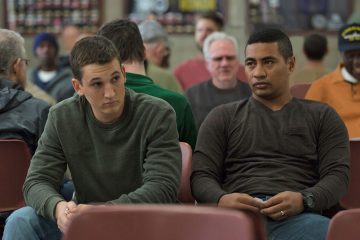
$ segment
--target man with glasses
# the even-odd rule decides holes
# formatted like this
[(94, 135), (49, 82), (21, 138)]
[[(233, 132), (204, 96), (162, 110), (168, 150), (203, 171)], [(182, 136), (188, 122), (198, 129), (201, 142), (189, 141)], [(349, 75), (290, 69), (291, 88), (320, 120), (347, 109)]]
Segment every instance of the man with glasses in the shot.
[(33, 97), (30, 93), (23, 90), (26, 83), (26, 67), (29, 61), (26, 57), (24, 45), (24, 39), (16, 32), (6, 29), (0, 29), (0, 50), (1, 54), (0, 61), (0, 139), (20, 139), (25, 141), (33, 154), (37, 146), (37, 142), (43, 130), (44, 125), (46, 121), (48, 112), (50, 106), (43, 101)]
[(186, 91), (186, 95), (190, 103), (198, 129), (209, 112), (215, 107), (219, 105), (243, 99), (248, 97), (251, 95), (251, 91), (247, 83), (237, 80), (237, 74), (239, 66), (238, 53), (238, 45), (234, 37), (222, 32), (214, 32), (205, 39), (203, 51), (206, 62), (206, 66), (211, 76), (210, 80), (197, 84)]
[[(206, 59), (204, 58), (203, 47), (205, 39), (212, 33), (218, 31), (223, 31), (225, 24), (224, 20), (221, 14), (217, 12), (212, 11), (208, 11), (200, 14), (196, 17), (195, 24), (194, 38), (196, 46), (199, 51), (195, 56), (182, 62), (174, 68), (174, 74), (178, 81), (181, 85), (184, 91), (185, 91), (194, 85), (202, 82), (208, 80), (211, 76), (206, 66)], [(247, 82), (243, 65), (239, 64), (237, 75), (237, 78), (242, 81)]]

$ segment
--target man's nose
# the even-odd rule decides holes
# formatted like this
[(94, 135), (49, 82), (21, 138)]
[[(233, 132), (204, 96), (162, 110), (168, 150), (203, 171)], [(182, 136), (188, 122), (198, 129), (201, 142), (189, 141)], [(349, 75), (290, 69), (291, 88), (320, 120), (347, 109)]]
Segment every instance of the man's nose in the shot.
[(114, 87), (110, 84), (106, 84), (105, 86), (104, 95), (106, 98), (111, 98), (115, 96), (115, 91)]
[(266, 73), (262, 65), (260, 64), (259, 64), (254, 68), (253, 75), (254, 77), (259, 78), (264, 78), (266, 75)]

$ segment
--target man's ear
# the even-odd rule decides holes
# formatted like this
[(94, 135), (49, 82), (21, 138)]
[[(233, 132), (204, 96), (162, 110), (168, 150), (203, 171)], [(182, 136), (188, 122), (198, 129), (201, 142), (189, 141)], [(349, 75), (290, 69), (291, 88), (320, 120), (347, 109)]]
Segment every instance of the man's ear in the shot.
[(82, 87), (83, 87), (80, 81), (74, 78), (70, 81), (72, 81), (72, 84), (74, 89), (79, 96), (80, 96), (84, 95)]
[(295, 68), (295, 64), (296, 60), (295, 61), (295, 56), (293, 56), (288, 59), (289, 71), (292, 72), (293, 72)]
[(121, 65), (121, 74), (123, 75), (124, 79), (124, 84), (126, 81), (126, 69), (124, 65)]
[(15, 62), (12, 65), (10, 71), (10, 78), (12, 78), (16, 80), (19, 73), (20, 73), (21, 69), (21, 58), (17, 58)]

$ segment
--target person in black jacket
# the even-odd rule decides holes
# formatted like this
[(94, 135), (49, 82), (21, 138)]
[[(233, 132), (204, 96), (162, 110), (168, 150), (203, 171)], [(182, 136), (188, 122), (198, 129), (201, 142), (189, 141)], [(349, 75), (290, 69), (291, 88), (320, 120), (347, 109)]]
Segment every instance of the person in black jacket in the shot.
[(16, 32), (6, 29), (0, 29), (0, 50), (1, 54), (0, 63), (0, 139), (20, 139), (25, 141), (33, 154), (36, 149), (38, 140), (43, 130), (47, 117), (50, 105), (42, 100), (35, 98), (29, 93), (23, 90), (26, 80), (26, 67), (29, 61), (26, 57), (24, 45), (24, 39)]

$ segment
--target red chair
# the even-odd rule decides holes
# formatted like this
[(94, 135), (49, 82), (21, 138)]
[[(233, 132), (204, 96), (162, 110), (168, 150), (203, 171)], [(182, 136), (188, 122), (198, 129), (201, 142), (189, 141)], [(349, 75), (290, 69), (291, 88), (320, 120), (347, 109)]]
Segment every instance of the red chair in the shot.
[(338, 213), (331, 219), (327, 235), (327, 240), (352, 240), (359, 239), (360, 233), (359, 234), (360, 222), (360, 209), (352, 209), (348, 210), (345, 210)]
[(350, 140), (350, 152), (351, 156), (350, 163), (350, 180), (347, 194), (341, 199), (340, 203), (341, 207), (345, 208), (346, 209), (356, 208), (360, 208), (360, 140)]
[(292, 96), (300, 99), (304, 99), (306, 94), (308, 90), (311, 85), (312, 84), (308, 84), (304, 83), (305, 84), (294, 84), (294, 85), (290, 87), (290, 92)]
[(29, 149), (27, 145), (24, 141), (13, 139), (0, 139), (0, 192), (0, 238), (1, 238), (6, 217), (14, 210), (24, 206), (25, 204), (22, 191), (22, 187), (30, 164), (31, 154)]
[(27, 145), (24, 141), (15, 139), (0, 139), (0, 187), (1, 191), (0, 204), (0, 212), (12, 211), (21, 207), (25, 205), (22, 191), (22, 187), (28, 170), (31, 158), (32, 157), (29, 149)]
[(190, 179), (192, 168), (192, 150), (190, 145), (184, 142), (180, 142), (180, 146), (182, 155), (182, 170), (180, 187), (180, 191), (178, 196), (178, 200), (183, 203), (190, 203), (195, 204), (195, 200), (191, 194)]
[(245, 240), (266, 239), (255, 236), (255, 225), (252, 218), (248, 216), (246, 212), (214, 207), (200, 207), (184, 205), (113, 205), (111, 206), (95, 206), (82, 212), (78, 215), (75, 215), (64, 235), (64, 240), (87, 239), (87, 240), (104, 239), (110, 240), (114, 239), (129, 240), (182, 240), (186, 239), (207, 240), (231, 239), (232, 240)]

